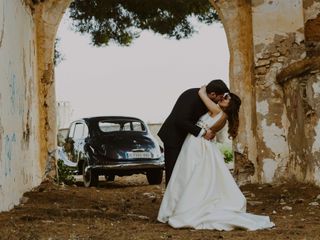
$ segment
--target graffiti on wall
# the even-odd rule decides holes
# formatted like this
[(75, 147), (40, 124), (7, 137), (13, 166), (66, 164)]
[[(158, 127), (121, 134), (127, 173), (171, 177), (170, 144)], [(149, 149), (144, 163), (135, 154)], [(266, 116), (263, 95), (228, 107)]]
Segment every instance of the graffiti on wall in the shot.
[(13, 73), (10, 77), (10, 81), (9, 85), (10, 91), (10, 101), (11, 107), (10, 105), (11, 112), (13, 115), (16, 110), (16, 102), (17, 92), (17, 88), (16, 75), (14, 74)]
[(23, 102), (23, 98), (22, 93), (19, 89), (19, 84), (16, 73), (14, 71), (12, 68), (13, 65), (11, 61), (9, 61), (9, 80), (10, 108), (11, 114), (18, 114), (21, 116), (23, 115), (24, 111)]
[(14, 146), (16, 142), (16, 135), (17, 134), (13, 133), (5, 136), (4, 141), (4, 155), (5, 153), (4, 160), (4, 176), (6, 177), (11, 175), (12, 169), (12, 161)]

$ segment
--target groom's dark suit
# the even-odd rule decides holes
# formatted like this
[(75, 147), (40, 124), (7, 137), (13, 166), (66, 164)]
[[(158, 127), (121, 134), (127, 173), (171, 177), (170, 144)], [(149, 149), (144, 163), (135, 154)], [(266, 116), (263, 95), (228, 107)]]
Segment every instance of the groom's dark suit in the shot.
[(172, 172), (177, 158), (181, 149), (183, 143), (188, 133), (198, 136), (201, 130), (201, 128), (195, 125), (198, 120), (202, 115), (208, 111), (198, 94), (199, 88), (194, 88), (187, 90), (180, 95), (174, 106), (172, 111), (159, 130), (158, 135), (164, 144), (165, 163), (166, 179), (166, 184), (168, 184)]

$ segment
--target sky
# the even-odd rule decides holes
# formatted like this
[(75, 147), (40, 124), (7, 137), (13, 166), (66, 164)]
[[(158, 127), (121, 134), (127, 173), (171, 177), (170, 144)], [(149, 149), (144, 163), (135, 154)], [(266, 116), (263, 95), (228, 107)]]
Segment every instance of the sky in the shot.
[(179, 40), (171, 40), (147, 31), (143, 31), (140, 37), (133, 42), (129, 47), (123, 47), (113, 44), (106, 47), (95, 47), (90, 44), (90, 36), (76, 33), (70, 29), (71, 23), (66, 13), (59, 27), (57, 35), (60, 39), (58, 48), (65, 59), (55, 68), (56, 90), (56, 101), (68, 101), (73, 109), (71, 121), (83, 117), (109, 115), (121, 115), (138, 117), (149, 123), (162, 123), (169, 114), (176, 100), (181, 93), (188, 88), (199, 87), (217, 78), (224, 79), (228, 85), (229, 53), (225, 32), (222, 25), (218, 23), (209, 26), (200, 24), (197, 26), (198, 32), (188, 39)]

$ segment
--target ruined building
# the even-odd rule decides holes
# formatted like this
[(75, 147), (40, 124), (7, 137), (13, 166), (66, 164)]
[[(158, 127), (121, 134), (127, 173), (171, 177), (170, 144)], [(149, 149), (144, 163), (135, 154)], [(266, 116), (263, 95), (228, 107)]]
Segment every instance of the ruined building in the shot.
[[(230, 81), (231, 89), (242, 98), (240, 133), (233, 145), (236, 159), (235, 177), (240, 184), (248, 182), (275, 183), (289, 179), (320, 184), (320, 75), (319, 71), (320, 61), (320, 0), (209, 0), (218, 12), (226, 32), (230, 53)], [(18, 203), (23, 193), (38, 185), (49, 170), (47, 166), (49, 153), (56, 149), (56, 131), (55, 90), (53, 66), (53, 49), (56, 32), (62, 17), (71, 0), (0, 0), (0, 200), (0, 211), (8, 210)]]

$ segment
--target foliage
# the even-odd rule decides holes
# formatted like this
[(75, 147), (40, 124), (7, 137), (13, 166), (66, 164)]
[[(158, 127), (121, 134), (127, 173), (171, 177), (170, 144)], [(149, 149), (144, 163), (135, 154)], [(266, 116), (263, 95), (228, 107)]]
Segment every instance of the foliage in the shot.
[(232, 146), (226, 145), (228, 144), (224, 144), (218, 143), (220, 144), (217, 144), (219, 149), (224, 156), (225, 163), (229, 163), (233, 161), (233, 155)]
[(228, 163), (233, 161), (233, 154), (232, 150), (228, 149), (224, 149), (224, 151), (223, 151), (225, 163)]
[(77, 181), (76, 180), (73, 175), (73, 171), (65, 165), (64, 165), (62, 160), (58, 160), (57, 162), (58, 172), (58, 177), (56, 179), (60, 184), (63, 183), (69, 185), (73, 184)]
[(138, 38), (142, 30), (150, 30), (158, 34), (164, 35), (170, 38), (174, 38), (178, 39), (190, 37), (196, 31), (192, 17), (196, 18), (198, 21), (209, 25), (215, 21), (219, 20), (216, 12), (212, 7), (208, 0), (115, 0), (76, 0), (71, 3), (69, 10), (70, 12), (70, 17), (73, 21), (74, 30), (83, 33), (90, 33), (93, 45), (100, 46), (107, 45), (111, 42), (128, 47), (134, 39)]
[(59, 46), (60, 38), (56, 38), (55, 40), (54, 49), (54, 65), (56, 66), (64, 60), (64, 56), (61, 53), (58, 48)]

